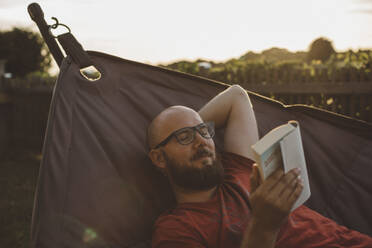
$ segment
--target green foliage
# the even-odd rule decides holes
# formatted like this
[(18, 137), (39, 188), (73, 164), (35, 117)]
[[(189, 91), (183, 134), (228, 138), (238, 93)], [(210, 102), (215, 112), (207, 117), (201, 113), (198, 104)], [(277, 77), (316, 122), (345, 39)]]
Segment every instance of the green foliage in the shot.
[[(248, 89), (254, 89), (257, 85), (266, 87), (270, 84), (277, 84), (281, 87), (286, 87), (286, 84), (306, 84), (329, 83), (330, 87), (333, 85), (344, 85), (348, 82), (368, 82), (372, 83), (372, 51), (368, 50), (350, 51), (334, 53), (325, 61), (319, 60), (315, 60), (307, 61), (307, 52), (301, 52), (292, 53), (285, 49), (273, 48), (260, 53), (248, 52), (237, 59), (231, 59), (223, 63), (217, 63), (209, 62), (210, 68), (201, 67), (200, 60), (193, 62), (182, 61), (168, 65), (167, 67), (193, 74), (202, 76), (229, 84), (239, 84)], [(367, 121), (371, 121), (371, 107), (368, 103), (368, 93), (359, 95), (350, 94), (350, 102), (356, 102), (355, 98), (360, 97), (361, 99), (355, 106), (348, 102), (348, 97), (344, 95), (331, 95), (323, 93), (307, 94), (283, 94), (275, 92), (265, 93), (266, 96), (280, 101), (286, 104), (292, 104), (296, 103), (305, 104), (322, 108)], [(336, 82), (340, 82), (340, 84), (332, 84)]]
[(330, 41), (322, 37), (315, 40), (311, 43), (310, 48), (308, 54), (308, 59), (309, 61), (316, 60), (320, 60), (323, 62), (325, 62), (331, 55), (335, 53), (335, 51), (332, 45), (331, 41)]
[(0, 59), (6, 59), (6, 72), (9, 72), (13, 74), (13, 77), (24, 77), (29, 73), (37, 71), (46, 72), (49, 67), (51, 63), (51, 59), (50, 55), (48, 51), (45, 47), (44, 43), (39, 35), (30, 31), (17, 28), (15, 28), (10, 31), (0, 31)]
[(251, 51), (248, 52), (239, 58), (240, 61), (247, 61), (254, 62), (265, 61), (271, 63), (275, 62), (288, 61), (304, 62), (306, 59), (307, 53), (301, 51), (293, 53), (289, 51), (286, 49), (274, 47), (269, 49), (265, 50), (261, 53), (255, 53)]
[(12, 152), (7, 153), (6, 158), (2, 158), (0, 169), (0, 192), (2, 196), (0, 199), (0, 211), (3, 213), (1, 221), (0, 230), (1, 236), (0, 243), (0, 247), (14, 247), (25, 248), (30, 246), (30, 233), (31, 219), (35, 190), (35, 186), (36, 186), (40, 161), (34, 154), (23, 152), (16, 149), (12, 149)]
[(276, 84), (295, 83), (324, 82), (370, 81), (372, 80), (372, 51), (368, 50), (362, 50), (355, 52), (350, 50), (345, 52), (334, 53), (324, 62), (318, 60), (306, 61), (307, 55), (305, 52), (298, 52), (292, 53), (285, 49), (276, 48), (272, 48), (259, 53), (248, 52), (244, 55), (237, 59), (231, 59), (223, 63), (214, 63), (210, 61), (203, 61), (210, 64), (210, 68), (203, 68), (199, 66), (202, 60), (198, 60), (194, 62), (182, 61), (167, 65), (166, 67), (188, 73), (202, 76), (230, 84), (238, 83), (239, 84), (272, 83)]

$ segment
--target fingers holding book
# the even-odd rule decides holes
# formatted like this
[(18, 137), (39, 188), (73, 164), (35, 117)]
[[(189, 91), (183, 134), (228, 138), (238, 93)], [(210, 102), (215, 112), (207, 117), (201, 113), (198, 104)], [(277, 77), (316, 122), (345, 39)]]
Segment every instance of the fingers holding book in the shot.
[(279, 168), (263, 182), (259, 184), (259, 178), (258, 173), (255, 173), (255, 168), (253, 171), (251, 181), (251, 187), (252, 191), (250, 197), (250, 201), (253, 216), (261, 223), (263, 227), (272, 228), (279, 228), (282, 223), (287, 217), (293, 205), (300, 195), (303, 188), (301, 178), (299, 178), (300, 170), (294, 169), (285, 174), (282, 168)]
[(285, 174), (284, 173), (282, 169), (279, 169), (280, 173), (282, 176), (282, 178), (277, 179), (277, 181), (270, 190), (274, 191), (279, 197), (279, 199), (288, 200), (292, 194), (295, 193), (296, 189), (303, 184), (302, 181), (300, 171), (297, 167)]

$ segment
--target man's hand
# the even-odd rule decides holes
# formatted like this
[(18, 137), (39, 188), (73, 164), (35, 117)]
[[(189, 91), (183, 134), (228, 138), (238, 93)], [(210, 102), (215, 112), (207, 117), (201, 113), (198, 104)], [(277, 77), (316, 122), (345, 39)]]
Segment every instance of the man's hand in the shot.
[(301, 172), (297, 169), (294, 169), (285, 174), (281, 168), (277, 170), (260, 185), (257, 165), (254, 165), (251, 177), (251, 189), (250, 202), (252, 209), (252, 217), (263, 231), (272, 231), (279, 230), (280, 227), (287, 218), (293, 205), (296, 201), (301, 193), (303, 188), (302, 180), (299, 176)]
[(299, 177), (300, 172), (295, 169), (285, 174), (282, 169), (279, 169), (275, 172), (263, 182), (260, 182), (257, 165), (254, 165), (251, 176), (251, 188), (250, 203), (252, 210), (252, 217), (244, 234), (241, 247), (247, 248), (251, 247), (272, 248), (274, 247), (277, 236), (281, 226), (287, 218), (293, 205), (301, 193), (303, 188), (302, 181)]

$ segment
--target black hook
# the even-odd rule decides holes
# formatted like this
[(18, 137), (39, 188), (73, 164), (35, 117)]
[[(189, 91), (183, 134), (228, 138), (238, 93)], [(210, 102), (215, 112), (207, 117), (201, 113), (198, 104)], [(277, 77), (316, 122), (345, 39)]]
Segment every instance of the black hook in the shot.
[(57, 38), (56, 35), (55, 37), (51, 31), (51, 29), (55, 29), (59, 27), (57, 26), (62, 26), (66, 28), (69, 31), (66, 33), (71, 33), (71, 32), (70, 28), (66, 25), (61, 23), (59, 23), (58, 19), (55, 17), (50, 18), (55, 21), (55, 23), (51, 25), (48, 25), (50, 34), (55, 38)]

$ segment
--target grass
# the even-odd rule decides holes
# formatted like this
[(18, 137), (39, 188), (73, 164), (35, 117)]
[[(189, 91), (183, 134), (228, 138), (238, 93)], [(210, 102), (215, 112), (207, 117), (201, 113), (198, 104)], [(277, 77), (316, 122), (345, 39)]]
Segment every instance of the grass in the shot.
[(30, 228), (34, 197), (38, 174), (41, 156), (31, 152), (18, 151), (7, 155), (6, 158), (1, 158), (0, 161), (0, 217), (0, 247), (30, 247)]

